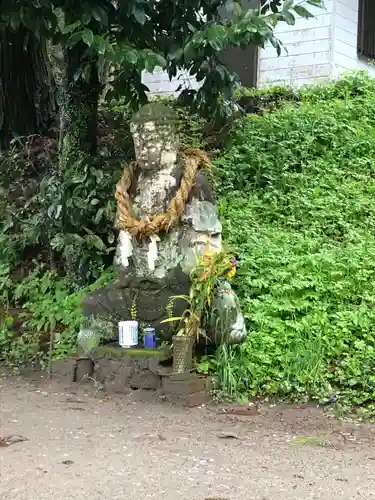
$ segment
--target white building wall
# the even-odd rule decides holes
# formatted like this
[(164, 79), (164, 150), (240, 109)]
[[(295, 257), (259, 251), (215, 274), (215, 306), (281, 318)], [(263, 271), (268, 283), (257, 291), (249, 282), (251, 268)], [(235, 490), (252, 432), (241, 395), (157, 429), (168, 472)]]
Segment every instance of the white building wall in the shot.
[(163, 94), (172, 94), (176, 92), (182, 84), (182, 89), (189, 88), (197, 88), (198, 86), (197, 81), (186, 72), (182, 73), (175, 78), (170, 81), (167, 73), (161, 69), (155, 69), (153, 73), (144, 72), (143, 77), (143, 82), (149, 89), (151, 93)]
[(358, 57), (357, 52), (358, 7), (360, 0), (335, 0), (334, 9), (333, 39), (334, 73), (334, 77), (337, 77), (344, 72), (351, 70), (362, 69), (367, 69), (371, 73), (375, 75), (375, 68), (368, 60)]
[(275, 34), (282, 42), (284, 47), (281, 56), (277, 57), (275, 49), (270, 45), (259, 53), (258, 86), (273, 85), (288, 85), (296, 87), (309, 83), (330, 78), (333, 72), (333, 40), (332, 36), (333, 28), (333, 22), (334, 0), (326, 0), (324, 9), (308, 7), (315, 17), (309, 19), (297, 18), (294, 26), (282, 22), (276, 29)]

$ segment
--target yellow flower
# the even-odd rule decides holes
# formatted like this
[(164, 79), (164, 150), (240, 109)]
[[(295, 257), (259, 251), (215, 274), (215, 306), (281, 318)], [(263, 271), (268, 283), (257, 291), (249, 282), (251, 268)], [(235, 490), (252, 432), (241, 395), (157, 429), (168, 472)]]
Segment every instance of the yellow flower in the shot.
[(232, 279), (236, 274), (236, 268), (234, 267), (228, 271), (225, 275), (226, 278), (228, 279)]
[(132, 302), (131, 310), (130, 311), (130, 315), (133, 321), (137, 319), (137, 307), (135, 297)]

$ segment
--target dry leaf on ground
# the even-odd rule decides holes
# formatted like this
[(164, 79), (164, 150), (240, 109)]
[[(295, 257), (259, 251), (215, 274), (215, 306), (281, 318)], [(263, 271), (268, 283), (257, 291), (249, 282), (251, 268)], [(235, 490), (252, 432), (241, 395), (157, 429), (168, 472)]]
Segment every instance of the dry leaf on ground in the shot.
[(27, 438), (22, 436), (16, 435), (10, 435), (12, 436), (8, 436), (0, 437), (0, 447), (4, 447), (9, 446), (16, 443), (25, 441), (29, 440)]

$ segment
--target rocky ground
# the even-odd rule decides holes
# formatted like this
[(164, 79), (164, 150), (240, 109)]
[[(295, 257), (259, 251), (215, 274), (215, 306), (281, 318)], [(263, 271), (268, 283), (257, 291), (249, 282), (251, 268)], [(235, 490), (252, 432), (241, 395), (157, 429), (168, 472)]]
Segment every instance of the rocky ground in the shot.
[[(0, 413), (2, 444), (0, 448), (0, 499), (5, 500), (102, 500), (106, 499), (117, 500), (297, 500), (317, 499), (332, 500), (373, 499), (375, 495), (375, 427), (339, 422), (313, 407), (261, 407), (258, 415), (236, 416), (219, 412), (219, 407), (213, 406), (191, 409), (170, 405), (151, 393), (132, 392), (125, 396), (105, 396), (98, 391), (58, 381), (51, 383), (6, 378), (0, 381), (1, 399)], [(18, 441), (18, 435), (27, 440)]]

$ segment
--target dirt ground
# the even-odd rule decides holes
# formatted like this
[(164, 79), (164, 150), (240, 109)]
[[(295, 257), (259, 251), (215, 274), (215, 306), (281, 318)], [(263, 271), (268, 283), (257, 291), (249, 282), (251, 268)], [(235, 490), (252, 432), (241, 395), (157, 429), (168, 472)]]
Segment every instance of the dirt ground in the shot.
[(0, 499), (5, 500), (147, 500), (244, 500), (375, 499), (375, 428), (368, 425), (344, 424), (326, 416), (321, 410), (310, 407), (262, 407), (257, 415), (238, 417), (218, 413), (218, 408), (213, 406), (190, 409), (170, 405), (153, 394), (134, 391), (124, 396), (107, 396), (84, 387), (75, 387), (63, 382), (44, 383), (8, 378), (0, 381), (0, 436), (21, 435), (28, 440), (0, 447)]

